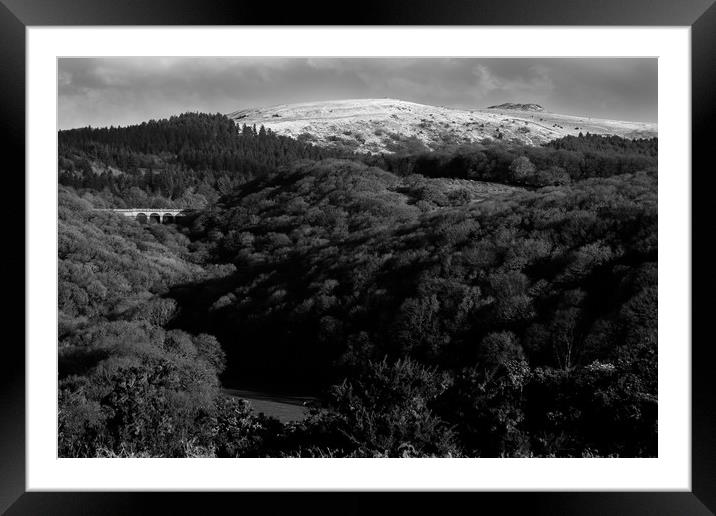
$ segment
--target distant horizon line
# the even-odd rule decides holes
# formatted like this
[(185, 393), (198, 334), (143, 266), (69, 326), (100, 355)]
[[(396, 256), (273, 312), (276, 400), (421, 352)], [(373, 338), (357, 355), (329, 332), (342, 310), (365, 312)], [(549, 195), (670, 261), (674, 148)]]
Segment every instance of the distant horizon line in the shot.
[(366, 101), (390, 101), (462, 111), (475, 111), (491, 109), (504, 104), (535, 105), (542, 107), (543, 111), (533, 111), (537, 113), (545, 113), (566, 116), (572, 116), (600, 120), (650, 124), (657, 126), (659, 121), (626, 120), (613, 118), (605, 118), (585, 114), (559, 113), (547, 110), (541, 103), (533, 102), (505, 101), (489, 106), (470, 108), (450, 106), (446, 105), (428, 104), (391, 97), (353, 97), (334, 99), (298, 102), (267, 104), (242, 108), (227, 112), (194, 110), (188, 110), (159, 117), (154, 117), (140, 121), (118, 125), (111, 124), (99, 126), (89, 124), (85, 125), (62, 128), (57, 127), (58, 132), (79, 129), (102, 129), (130, 127), (152, 121), (167, 120), (174, 116), (180, 116), (186, 114), (217, 114), (230, 118), (239, 112), (276, 108), (282, 106), (296, 106), (337, 102)]

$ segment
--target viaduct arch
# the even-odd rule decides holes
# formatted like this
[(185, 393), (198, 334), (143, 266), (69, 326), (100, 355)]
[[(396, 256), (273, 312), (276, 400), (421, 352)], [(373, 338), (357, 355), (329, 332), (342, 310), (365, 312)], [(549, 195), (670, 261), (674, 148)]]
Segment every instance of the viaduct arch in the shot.
[(113, 212), (138, 221), (143, 224), (167, 224), (176, 222), (177, 219), (185, 216), (187, 210), (183, 209), (167, 208), (132, 208), (128, 209), (100, 209), (96, 211), (106, 211)]

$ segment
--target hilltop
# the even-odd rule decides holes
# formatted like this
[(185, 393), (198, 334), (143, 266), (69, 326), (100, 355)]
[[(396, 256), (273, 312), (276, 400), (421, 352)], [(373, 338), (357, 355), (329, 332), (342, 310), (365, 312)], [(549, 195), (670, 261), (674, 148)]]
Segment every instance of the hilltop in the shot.
[(544, 111), (544, 108), (538, 104), (530, 103), (525, 104), (517, 103), (504, 103), (497, 105), (490, 106), (486, 109), (518, 110), (540, 112)]
[(619, 121), (549, 113), (536, 104), (503, 104), (489, 108), (469, 110), (427, 105), (393, 99), (353, 99), (280, 105), (238, 110), (226, 115), (240, 124), (263, 126), (277, 133), (321, 146), (365, 153), (389, 153), (407, 149), (412, 151), (433, 150), (445, 145), (490, 140), (499, 140), (530, 145), (540, 145), (565, 136), (585, 133), (615, 135), (627, 138), (645, 138), (657, 136), (657, 125), (651, 123)]

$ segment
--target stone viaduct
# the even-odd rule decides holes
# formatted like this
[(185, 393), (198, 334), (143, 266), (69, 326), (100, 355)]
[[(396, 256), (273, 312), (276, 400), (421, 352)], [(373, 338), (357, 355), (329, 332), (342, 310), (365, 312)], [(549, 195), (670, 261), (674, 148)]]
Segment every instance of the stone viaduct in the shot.
[(107, 211), (117, 213), (126, 217), (132, 218), (143, 224), (158, 223), (166, 224), (169, 223), (174, 223), (176, 219), (185, 215), (186, 209), (164, 208), (132, 208), (128, 209), (99, 209), (96, 211)]

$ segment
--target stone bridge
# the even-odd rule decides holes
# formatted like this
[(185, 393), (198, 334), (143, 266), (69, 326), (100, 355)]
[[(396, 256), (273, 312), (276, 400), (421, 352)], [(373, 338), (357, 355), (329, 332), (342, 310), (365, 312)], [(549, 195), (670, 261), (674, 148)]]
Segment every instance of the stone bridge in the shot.
[(95, 211), (107, 211), (117, 213), (126, 217), (132, 218), (143, 224), (156, 223), (166, 224), (175, 222), (177, 218), (185, 216), (187, 209), (165, 208), (131, 208), (129, 209), (99, 209)]

